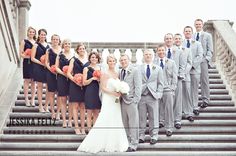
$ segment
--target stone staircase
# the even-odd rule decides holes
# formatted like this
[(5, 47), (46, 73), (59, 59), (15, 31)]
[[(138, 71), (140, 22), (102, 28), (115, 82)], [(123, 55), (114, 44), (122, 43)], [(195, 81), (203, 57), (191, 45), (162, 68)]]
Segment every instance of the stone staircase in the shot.
[[(209, 69), (210, 83), (210, 96), (211, 100), (208, 107), (200, 110), (200, 115), (195, 117), (195, 121), (192, 123), (184, 119), (180, 130), (175, 130), (171, 137), (166, 137), (164, 129), (160, 129), (159, 144), (151, 145), (147, 142), (139, 145), (138, 151), (134, 153), (99, 153), (99, 155), (161, 155), (176, 156), (191, 155), (212, 156), (225, 155), (236, 156), (236, 108), (222, 79), (216, 68)], [(21, 89), (7, 121), (6, 120), (6, 125), (3, 129), (3, 134), (0, 134), (0, 155), (71, 155), (91, 155), (86, 153), (76, 152), (77, 149), (85, 136), (81, 135), (75, 135), (73, 128), (62, 128), (62, 121), (54, 121), (50, 119), (50, 113), (39, 113), (37, 99), (36, 97), (36, 107), (25, 107), (23, 89)], [(29, 123), (26, 127), (26, 123), (22, 124), (21, 121), (25, 123), (27, 118)], [(200, 87), (199, 90), (199, 104), (201, 99), (200, 94)], [(151, 139), (147, 133), (146, 140)], [(22, 119), (19, 123), (14, 119)], [(98, 143), (99, 143), (99, 140), (93, 140)]]

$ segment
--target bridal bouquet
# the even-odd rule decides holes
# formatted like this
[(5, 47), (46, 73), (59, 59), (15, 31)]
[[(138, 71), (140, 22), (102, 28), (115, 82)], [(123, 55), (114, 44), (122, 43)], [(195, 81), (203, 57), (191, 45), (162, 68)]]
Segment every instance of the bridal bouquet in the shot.
[[(123, 81), (118, 80), (118, 82), (117, 80), (114, 84), (113, 82), (115, 89), (116, 90), (114, 91), (119, 92), (124, 95), (128, 95), (128, 94), (130, 90), (128, 83), (127, 83)], [(115, 102), (118, 103), (119, 99), (120, 98), (116, 98)]]

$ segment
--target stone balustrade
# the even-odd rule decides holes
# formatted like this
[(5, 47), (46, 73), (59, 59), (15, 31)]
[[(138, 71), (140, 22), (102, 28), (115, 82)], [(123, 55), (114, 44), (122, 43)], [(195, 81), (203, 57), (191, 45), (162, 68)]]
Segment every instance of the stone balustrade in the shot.
[(214, 60), (216, 65), (221, 72), (221, 75), (224, 76), (226, 81), (230, 88), (234, 99), (236, 99), (236, 70), (235, 65), (236, 67), (236, 34), (234, 30), (232, 28), (233, 23), (226, 20), (211, 20), (213, 21), (208, 21), (205, 25), (205, 29), (211, 33), (212, 33), (214, 45), (213, 61)]

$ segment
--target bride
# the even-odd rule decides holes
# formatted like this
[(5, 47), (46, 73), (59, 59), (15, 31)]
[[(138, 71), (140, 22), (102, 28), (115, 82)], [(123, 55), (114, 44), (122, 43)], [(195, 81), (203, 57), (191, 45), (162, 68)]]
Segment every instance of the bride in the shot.
[(128, 141), (122, 120), (120, 102), (116, 100), (122, 94), (115, 92), (114, 85), (116, 81), (120, 81), (118, 78), (118, 73), (115, 72), (115, 65), (117, 61), (114, 55), (109, 55), (107, 58), (108, 69), (107, 72), (102, 74), (101, 78), (102, 100), (102, 104), (101, 111), (97, 119), (95, 124), (81, 144), (77, 150), (87, 152), (93, 153), (102, 152), (125, 152), (128, 148)]

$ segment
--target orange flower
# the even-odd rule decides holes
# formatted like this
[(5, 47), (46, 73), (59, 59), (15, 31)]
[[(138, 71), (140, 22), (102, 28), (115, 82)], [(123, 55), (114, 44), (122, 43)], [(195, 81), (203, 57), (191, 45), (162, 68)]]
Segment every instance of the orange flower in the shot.
[(50, 70), (52, 73), (56, 73), (56, 66), (54, 65), (53, 64), (50, 68)]
[(31, 49), (26, 49), (24, 52), (25, 55), (27, 56), (31, 56)]
[(43, 64), (45, 64), (46, 56), (45, 54), (40, 57), (40, 62)]
[(76, 83), (82, 84), (83, 79), (83, 75), (80, 73), (74, 75), (74, 79)]
[(93, 77), (95, 77), (100, 78), (101, 74), (101, 71), (99, 70), (95, 70), (93, 73)]
[(66, 65), (65, 66), (64, 65), (62, 69), (65, 74), (67, 73), (68, 69), (68, 67), (70, 66)]

